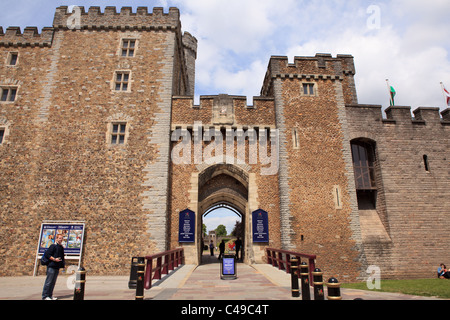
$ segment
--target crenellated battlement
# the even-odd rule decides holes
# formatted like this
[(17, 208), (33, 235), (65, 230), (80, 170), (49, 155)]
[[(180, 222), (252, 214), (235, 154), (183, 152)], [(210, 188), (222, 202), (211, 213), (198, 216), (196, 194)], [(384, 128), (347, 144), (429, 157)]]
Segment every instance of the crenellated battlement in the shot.
[(294, 57), (294, 60), (291, 64), (286, 56), (272, 56), (270, 60), (264, 81), (261, 91), (261, 96), (268, 96), (273, 95), (273, 82), (275, 79), (288, 80), (295, 80), (311, 82), (324, 81), (337, 81), (342, 82), (347, 103), (357, 104), (358, 102), (354, 78), (355, 72), (354, 60), (353, 56), (345, 54), (339, 54), (335, 57), (327, 53), (318, 53), (312, 57), (302, 57), (298, 56)]
[(172, 122), (177, 125), (182, 124), (191, 124), (198, 121), (215, 126), (222, 126), (245, 127), (250, 126), (275, 127), (275, 112), (274, 99), (266, 97), (253, 97), (253, 105), (248, 105), (246, 96), (235, 96), (224, 94), (218, 94), (220, 95), (200, 96), (200, 103), (195, 105), (193, 96), (174, 96), (172, 100)]
[(164, 13), (164, 9), (160, 7), (155, 7), (152, 12), (149, 12), (147, 7), (138, 7), (136, 12), (132, 12), (132, 7), (122, 7), (119, 12), (115, 7), (109, 6), (104, 9), (104, 13), (98, 6), (91, 6), (87, 12), (83, 6), (76, 6), (72, 8), (72, 12), (68, 12), (68, 6), (61, 6), (56, 9), (53, 23), (53, 27), (59, 29), (104, 29), (102, 30), (115, 29), (124, 30), (128, 29), (151, 30), (173, 30), (180, 27), (180, 13), (178, 8), (170, 7), (168, 13)]
[(319, 76), (321, 78), (341, 80), (344, 75), (355, 75), (354, 56), (343, 54), (339, 54), (333, 58), (331, 54), (323, 53), (318, 53), (313, 57), (296, 56), (293, 63), (289, 62), (288, 57), (284, 56), (272, 56), (269, 63), (268, 72), (274, 77), (295, 77), (300, 78), (309, 75)]
[(274, 99), (270, 97), (266, 97), (256, 96), (252, 97), (252, 104), (249, 104), (248, 101), (247, 96), (232, 95), (224, 94), (217, 95), (203, 95), (199, 97), (200, 103), (195, 105), (194, 97), (190, 96), (174, 96), (173, 99), (178, 100), (182, 100), (186, 101), (188, 105), (192, 108), (196, 109), (211, 108), (212, 104), (210, 103), (215, 100), (219, 100), (223, 101), (226, 97), (226, 103), (230, 103), (241, 106), (247, 109), (254, 109), (258, 107), (262, 102), (266, 102), (269, 101), (273, 103)]
[(387, 125), (391, 124), (396, 125), (408, 124), (413, 125), (423, 125), (430, 126), (428, 125), (450, 126), (450, 107), (441, 112), (439, 108), (435, 107), (420, 107), (411, 112), (411, 107), (407, 106), (394, 106), (388, 107), (385, 111), (386, 116), (384, 119), (382, 112), (382, 105), (373, 105), (357, 104), (355, 105), (346, 105), (347, 113), (351, 115), (352, 118), (359, 118), (364, 119), (365, 122), (370, 123), (382, 123)]
[(27, 46), (50, 47), (52, 43), (54, 31), (53, 27), (44, 27), (40, 34), (37, 27), (26, 27), (22, 34), (20, 27), (11, 26), (7, 28), (5, 34), (2, 29), (4, 28), (0, 27), (0, 46), (11, 47), (23, 47)]

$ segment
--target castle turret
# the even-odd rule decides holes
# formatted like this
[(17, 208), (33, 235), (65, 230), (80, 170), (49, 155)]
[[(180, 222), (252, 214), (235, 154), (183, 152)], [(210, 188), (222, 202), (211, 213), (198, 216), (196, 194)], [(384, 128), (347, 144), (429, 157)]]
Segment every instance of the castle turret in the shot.
[(186, 95), (194, 96), (195, 90), (195, 63), (197, 56), (197, 39), (187, 32), (184, 32), (182, 40), (184, 49), (185, 61), (187, 71), (188, 79), (187, 91)]

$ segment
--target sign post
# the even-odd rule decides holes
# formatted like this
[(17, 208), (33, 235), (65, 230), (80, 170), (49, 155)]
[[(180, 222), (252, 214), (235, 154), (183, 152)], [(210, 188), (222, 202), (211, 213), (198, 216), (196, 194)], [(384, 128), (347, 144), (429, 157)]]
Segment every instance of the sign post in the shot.
[(33, 275), (36, 276), (41, 258), (49, 246), (55, 243), (56, 234), (63, 234), (63, 239), (62, 245), (64, 248), (64, 260), (78, 260), (78, 267), (80, 267), (81, 261), (85, 226), (84, 222), (51, 221), (44, 221), (41, 225), (39, 240), (37, 248), (34, 271)]
[(180, 212), (179, 215), (179, 242), (182, 243), (195, 243), (195, 213), (192, 211), (188, 209), (185, 210)]
[(225, 254), (222, 259), (221, 266), (221, 279), (224, 280), (232, 280), (237, 279), (237, 273), (235, 259), (235, 255)]
[(269, 232), (268, 217), (268, 213), (265, 211), (260, 209), (258, 210), (257, 210), (252, 213), (253, 241), (255, 243), (268, 243), (269, 241)]

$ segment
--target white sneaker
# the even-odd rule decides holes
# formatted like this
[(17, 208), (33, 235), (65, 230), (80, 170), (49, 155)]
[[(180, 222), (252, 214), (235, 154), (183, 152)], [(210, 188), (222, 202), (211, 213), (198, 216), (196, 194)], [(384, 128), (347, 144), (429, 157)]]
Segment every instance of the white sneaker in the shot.
[(51, 300), (59, 300), (55, 297), (52, 297)]
[(54, 300), (52, 298), (48, 297), (47, 297), (43, 300)]

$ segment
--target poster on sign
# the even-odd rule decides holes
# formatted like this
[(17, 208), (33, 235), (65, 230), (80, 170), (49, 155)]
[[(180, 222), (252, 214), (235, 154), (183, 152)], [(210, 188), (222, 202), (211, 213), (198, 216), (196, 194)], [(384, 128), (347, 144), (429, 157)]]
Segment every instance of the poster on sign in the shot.
[(265, 211), (261, 209), (257, 210), (252, 213), (253, 237), (253, 242), (256, 243), (265, 243), (269, 242), (269, 234), (268, 217), (268, 213)]
[(188, 209), (185, 210), (180, 212), (179, 215), (179, 242), (182, 243), (194, 243), (195, 241), (195, 213), (192, 211)]
[(60, 224), (44, 223), (41, 227), (40, 241), (39, 244), (38, 253), (42, 255), (50, 245), (55, 243), (55, 238), (57, 234), (63, 234), (63, 240), (62, 245), (64, 249), (66, 255), (80, 255), (81, 253), (83, 236), (84, 232), (84, 224)]

